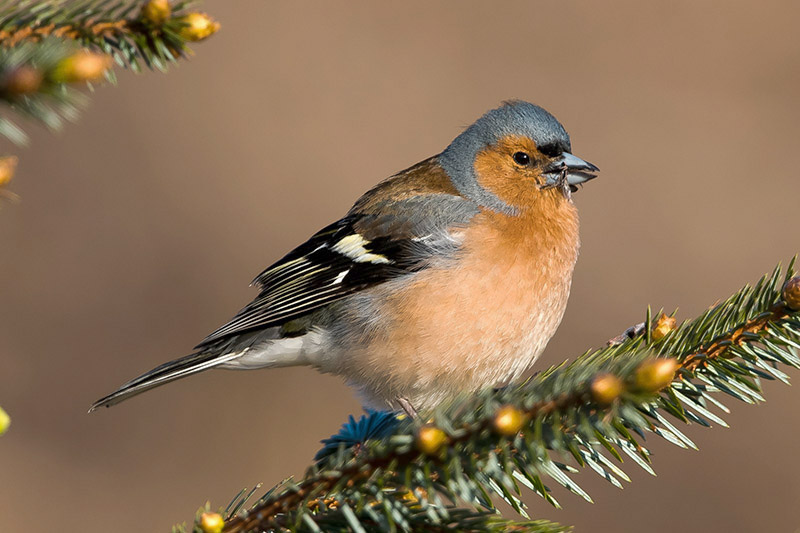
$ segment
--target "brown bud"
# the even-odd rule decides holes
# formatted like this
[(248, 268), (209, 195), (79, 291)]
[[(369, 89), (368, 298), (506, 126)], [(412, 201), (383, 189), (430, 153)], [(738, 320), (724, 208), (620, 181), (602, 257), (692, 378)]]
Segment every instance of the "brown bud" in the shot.
[(644, 361), (635, 372), (635, 385), (638, 390), (649, 392), (656, 392), (667, 386), (673, 381), (676, 372), (679, 366), (677, 361), (673, 358), (657, 358)]
[(148, 0), (142, 8), (141, 13), (142, 18), (157, 26), (163, 25), (170, 17), (171, 11), (169, 0)]
[(40, 87), (43, 80), (43, 75), (40, 70), (29, 65), (22, 65), (7, 73), (2, 82), (2, 90), (6, 93), (12, 96), (19, 96), (36, 92)]
[(7, 156), (3, 157), (0, 157), (0, 187), (7, 185), (12, 179), (14, 175), (18, 160), (17, 156)]
[(520, 432), (527, 419), (526, 414), (512, 406), (507, 405), (498, 409), (494, 416), (493, 422), (493, 426), (496, 432), (505, 436), (514, 436)]
[(8, 414), (0, 407), (0, 435), (2, 435), (8, 428), (10, 426), (11, 420)]
[(448, 441), (447, 435), (440, 429), (431, 424), (426, 424), (417, 431), (416, 443), (419, 450), (428, 455), (436, 455)]
[(69, 83), (93, 81), (102, 78), (111, 66), (112, 62), (112, 58), (108, 55), (91, 52), (87, 50), (81, 50), (61, 60), (56, 66), (50, 75), (53, 80), (60, 83)]
[(800, 311), (800, 276), (791, 279), (783, 286), (782, 297), (787, 306), (794, 311)]
[(179, 35), (188, 41), (200, 41), (205, 39), (217, 32), (220, 28), (220, 24), (212, 19), (206, 14), (197, 12), (193, 12), (180, 17), (175, 20), (182, 23), (182, 27), (178, 30)]
[(612, 404), (623, 392), (623, 382), (617, 377), (611, 374), (600, 374), (593, 379), (590, 387), (592, 399), (597, 403), (604, 406)]
[(219, 513), (205, 512), (201, 514), (199, 526), (204, 533), (221, 533), (224, 526), (224, 519)]
[(662, 339), (671, 332), (676, 329), (677, 324), (677, 320), (673, 317), (662, 314), (658, 318), (652, 330), (651, 336), (654, 341), (658, 341)]

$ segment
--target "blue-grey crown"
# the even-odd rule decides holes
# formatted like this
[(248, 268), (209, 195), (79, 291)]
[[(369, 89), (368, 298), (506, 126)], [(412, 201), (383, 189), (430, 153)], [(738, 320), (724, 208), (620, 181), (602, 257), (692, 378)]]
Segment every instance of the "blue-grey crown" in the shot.
[(555, 145), (562, 151), (571, 152), (569, 135), (557, 119), (541, 107), (522, 101), (509, 101), (486, 113), (457, 137), (451, 143), (439, 156), (439, 161), (460, 193), (482, 205), (501, 212), (513, 213), (515, 209), (479, 185), (474, 168), (475, 156), (485, 148), (498, 142), (501, 138), (513, 135), (524, 136), (532, 139), (537, 146)]

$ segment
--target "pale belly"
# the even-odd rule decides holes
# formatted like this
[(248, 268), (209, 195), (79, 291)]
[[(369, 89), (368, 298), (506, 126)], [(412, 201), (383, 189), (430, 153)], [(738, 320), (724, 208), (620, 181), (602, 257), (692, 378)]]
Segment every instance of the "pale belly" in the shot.
[(359, 391), (366, 407), (382, 409), (394, 404), (397, 397), (407, 398), (418, 410), (425, 410), (456, 395), (507, 382), (518, 377), (533, 364), (555, 332), (563, 316), (569, 293), (574, 260), (572, 255), (564, 265), (564, 258), (544, 257), (534, 263), (512, 260), (503, 264), (462, 261), (457, 269), (430, 269), (417, 274), (414, 281), (402, 288), (388, 284), (376, 290), (371, 301), (384, 302), (372, 312), (373, 320), (361, 323), (368, 342), (359, 347), (352, 346), (338, 357), (336, 366), (327, 370), (341, 375)]

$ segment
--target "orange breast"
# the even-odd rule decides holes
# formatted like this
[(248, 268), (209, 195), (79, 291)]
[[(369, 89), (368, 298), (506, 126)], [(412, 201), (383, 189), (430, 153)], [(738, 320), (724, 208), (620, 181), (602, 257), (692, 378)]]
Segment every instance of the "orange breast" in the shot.
[(515, 218), (489, 211), (478, 214), (468, 229), (463, 230), (463, 251), (460, 256), (419, 273), (412, 282), (394, 293), (389, 286), (377, 289), (386, 292), (380, 312), (382, 325), (365, 351), (353, 355), (346, 377), (363, 390), (366, 403), (380, 407), (397, 396), (405, 396), (419, 409), (425, 409), (453, 394), (496, 384), (516, 378), (534, 362), (556, 330), (565, 309), (579, 245), (577, 215), (573, 205), (557, 193), (548, 191), (541, 201)]

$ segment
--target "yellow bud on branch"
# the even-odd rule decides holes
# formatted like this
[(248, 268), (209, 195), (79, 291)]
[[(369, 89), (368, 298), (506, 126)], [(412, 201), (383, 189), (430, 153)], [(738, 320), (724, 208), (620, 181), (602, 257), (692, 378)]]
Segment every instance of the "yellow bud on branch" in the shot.
[(787, 306), (794, 311), (800, 311), (800, 276), (790, 279), (784, 286), (782, 292), (782, 297)]
[(148, 0), (142, 8), (141, 13), (142, 18), (157, 26), (163, 25), (170, 17), (171, 11), (169, 0)]
[(10, 425), (11, 421), (10, 417), (0, 406), (0, 436), (7, 430)]
[(221, 533), (224, 527), (224, 519), (219, 513), (203, 512), (200, 518), (200, 527), (204, 533)]
[(623, 382), (617, 377), (611, 374), (600, 374), (593, 379), (590, 386), (591, 395), (593, 400), (597, 403), (604, 406), (612, 404), (622, 393), (624, 389)]
[(526, 414), (512, 406), (508, 405), (500, 408), (495, 414), (493, 421), (493, 427), (497, 433), (506, 436), (514, 436), (520, 432), (527, 420)]
[(440, 429), (431, 424), (427, 424), (418, 429), (416, 440), (417, 448), (424, 453), (428, 455), (434, 455), (438, 453), (448, 441), (447, 435)]
[(60, 83), (66, 83), (85, 82), (97, 80), (103, 77), (112, 64), (112, 59), (108, 55), (91, 52), (87, 50), (82, 50), (65, 58), (58, 63), (50, 75), (53, 80)]
[(643, 362), (635, 372), (635, 385), (638, 390), (648, 392), (656, 392), (667, 386), (673, 381), (676, 372), (679, 366), (678, 362), (673, 358), (658, 358)]
[(671, 332), (677, 328), (677, 321), (674, 317), (670, 317), (663, 314), (660, 315), (652, 329), (652, 338), (654, 341), (658, 341), (662, 339)]
[(220, 28), (220, 24), (212, 19), (205, 13), (193, 12), (175, 19), (183, 25), (178, 31), (179, 35), (188, 41), (200, 41), (205, 39), (217, 32)]
[(0, 157), (0, 187), (7, 185), (12, 179), (14, 175), (18, 160), (17, 156), (7, 156), (3, 157)]

